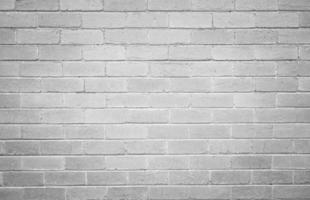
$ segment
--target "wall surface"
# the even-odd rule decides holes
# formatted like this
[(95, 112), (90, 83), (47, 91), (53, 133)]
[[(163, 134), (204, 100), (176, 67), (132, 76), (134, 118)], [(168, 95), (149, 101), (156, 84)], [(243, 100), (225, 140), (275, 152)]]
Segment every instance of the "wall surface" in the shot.
[(310, 200), (310, 0), (0, 0), (0, 200), (7, 200), (139, 200), (236, 199), (251, 200), (255, 199)]

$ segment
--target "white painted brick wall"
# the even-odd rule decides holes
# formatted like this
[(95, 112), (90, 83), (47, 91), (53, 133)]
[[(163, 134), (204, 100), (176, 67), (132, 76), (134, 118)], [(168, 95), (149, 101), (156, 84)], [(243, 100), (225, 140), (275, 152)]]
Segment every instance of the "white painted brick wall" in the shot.
[(224, 200), (250, 199), (305, 200), (310, 198), (310, 13), (310, 0), (0, 0), (0, 200), (152, 200), (170, 200), (210, 199)]

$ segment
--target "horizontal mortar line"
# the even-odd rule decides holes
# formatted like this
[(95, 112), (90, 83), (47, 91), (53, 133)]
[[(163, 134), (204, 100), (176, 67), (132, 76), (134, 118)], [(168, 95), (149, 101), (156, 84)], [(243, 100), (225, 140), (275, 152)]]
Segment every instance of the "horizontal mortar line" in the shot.
[(73, 44), (61, 43), (22, 43), (0, 44), (0, 49), (2, 45), (3, 46), (18, 46), (16, 47), (23, 46), (36, 46), (40, 47), (47, 46), (69, 46), (88, 47), (92, 45), (96, 47), (104, 47), (105, 45), (114, 46), (126, 46), (124, 47), (133, 46), (151, 46), (149, 47), (158, 46), (163, 46), (167, 47), (172, 46), (213, 46), (211, 47), (218, 46), (277, 46), (281, 45), (290, 46), (306, 46), (310, 45), (310, 42), (299, 43), (281, 43), (277, 42), (265, 43), (202, 43), (204, 42), (198, 43), (193, 43), (187, 42), (189, 43), (104, 43), (98, 44), (100, 43), (92, 44), (72, 43)]
[(15, 43), (17, 44), (0, 44), (0, 48), (3, 47), (10, 46), (23, 47), (23, 46), (27, 47), (31, 46), (32, 47), (43, 47), (47, 46), (58, 47), (86, 47), (91, 48), (100, 47), (104, 47), (104, 45), (115, 46), (131, 47), (132, 46), (137, 47), (137, 46), (141, 47), (150, 46), (152, 47), (157, 46), (169, 47), (180, 46), (210, 46), (211, 48), (216, 47), (229, 46), (233, 47), (246, 46), (254, 46), (252, 47), (259, 46), (277, 47), (280, 46), (296, 46), (294, 47), (303, 46), (309, 46), (309, 43), (256, 43), (243, 44), (233, 43), (182, 43), (164, 43), (160, 44), (148, 43), (113, 43), (91, 44), (81, 44), (77, 43), (73, 44), (65, 44), (61, 43), (49, 44), (39, 44), (33, 43), (21, 44)]
[(1, 187), (1, 189), (8, 188), (12, 189), (13, 188), (25, 188), (23, 189), (32, 188), (63, 188), (70, 187), (68, 188), (79, 187), (107, 187), (111, 188), (116, 187), (147, 187), (151, 188), (158, 187), (220, 187), (218, 186), (225, 187), (268, 187), (289, 186), (293, 186), (297, 187), (301, 186), (308, 187), (310, 186), (309, 184), (297, 183), (269, 184), (270, 183), (260, 184), (256, 184), (246, 183), (242, 184), (238, 183), (234, 184), (233, 183), (229, 184), (218, 184), (214, 183), (196, 184), (181, 184), (159, 183), (139, 184), (127, 182), (129, 183), (117, 184), (91, 184), (86, 183), (72, 184), (67, 184), (69, 185), (63, 184), (54, 184), (50, 185), (48, 184), (29, 186), (28, 185), (22, 186), (11, 186), (5, 185)]
[(293, 25), (289, 26), (256, 26), (258, 25), (242, 26), (239, 27), (235, 26), (202, 26), (204, 27), (194, 26), (190, 27), (184, 26), (171, 26), (165, 25), (161, 26), (157, 25), (152, 25), (148, 26), (144, 25), (123, 25), (119, 26), (99, 25), (89, 25), (81, 24), (78, 26), (68, 26), (59, 24), (59, 25), (33, 24), (35, 25), (21, 26), (23, 25), (9, 26), (0, 25), (1, 30), (2, 29), (6, 28), (11, 29), (33, 29), (31, 30), (40, 29), (44, 29), (75, 30), (81, 30), (88, 29), (93, 30), (93, 29), (97, 30), (101, 30), (103, 31), (106, 29), (120, 29), (124, 30), (129, 29), (139, 29), (143, 30), (148, 29), (161, 29), (165, 30), (172, 29), (189, 30), (187, 29), (196, 30), (215, 30), (219, 29), (232, 30), (241, 29), (239, 30), (254, 29), (266, 29), (271, 30), (269, 29), (280, 30), (286, 29), (290, 30), (305, 29), (309, 29), (310, 25), (308, 26)]
[[(270, 122), (258, 122), (260, 123), (254, 122), (240, 122), (236, 123), (232, 122), (224, 122), (220, 123), (221, 126), (226, 125), (228, 126), (233, 125), (231, 126), (238, 125), (270, 125)], [(87, 125), (91, 125), (94, 123), (71, 123), (67, 124), (61, 123), (55, 123), (53, 124), (45, 123), (45, 125), (50, 126), (57, 125), (65, 127), (68, 125), (83, 126)], [(187, 125), (191, 126), (194, 125), (204, 125), (204, 123), (193, 124), (191, 123), (187, 123), (167, 124), (160, 124), (162, 123), (156, 124), (152, 124), (152, 123), (148, 125), (162, 125), (166, 126), (173, 125), (178, 125), (182, 126)], [(28, 125), (28, 124), (29, 123), (12, 123), (8, 124), (2, 123), (4, 124), (0, 124), (0, 126), (17, 126), (24, 125), (22, 126)], [(306, 123), (307, 122), (294, 122), (288, 124), (300, 125), (304, 126), (305, 125), (310, 125), (310, 122)], [(130, 123), (131, 124), (122, 123), (118, 124), (110, 123), (105, 124), (99, 123), (96, 124), (104, 126), (105, 125), (133, 125)], [(278, 124), (281, 125), (288, 123), (286, 122), (273, 122), (273, 125), (277, 126)], [(43, 124), (41, 123), (31, 123), (33, 124), (29, 124), (30, 127), (31, 126), (35, 125), (40, 126)], [(141, 123), (135, 123), (135, 125), (140, 125), (144, 126), (149, 124)], [(210, 125), (209, 123), (205, 123), (205, 125)], [(219, 125), (214, 125), (217, 126)]]
[[(308, 26), (303, 27), (299, 26), (291, 27), (166, 27), (168, 26), (162, 27), (147, 27), (143, 26), (135, 27), (134, 26), (130, 27), (124, 27), (126, 26), (118, 27), (107, 27), (103, 26), (99, 27), (79, 27), (51, 26), (35, 26), (31, 27), (13, 26), (8, 27), (0, 25), (0, 29), (9, 29), (15, 31), (27, 29), (25, 30), (60, 30), (58, 31), (73, 30), (79, 31), (88, 30), (96, 30), (100, 31), (111, 30), (133, 30), (131, 29), (140, 30), (181, 30), (194, 31), (215, 30), (221, 30), (236, 31), (241, 30), (239, 31), (252, 30), (267, 30), (271, 31), (290, 30), (308, 30), (310, 29), (310, 25)], [(91, 44), (84, 44), (87, 45), (93, 45)]]
[[(310, 75), (289, 76), (266, 75), (264, 76), (238, 76), (233, 75), (221, 76), (216, 75), (212, 76), (161, 76), (43, 76), (40, 75), (36, 76), (1, 76), (0, 74), (0, 80), (3, 79), (7, 79), (7, 78), (23, 80), (24, 79), (37, 79), (44, 80), (44, 78), (50, 78), (48, 79), (57, 78), (67, 79), (65, 78), (88, 79), (104, 78), (115, 79), (120, 79), (124, 78), (129, 79), (143, 79), (141, 78), (148, 79), (170, 79), (185, 78), (189, 79), (194, 78), (245, 78), (254, 78), (252, 79), (259, 78), (296, 78), (294, 79), (302, 78), (306, 77), (306, 78), (310, 77)], [(181, 62), (180, 65), (182, 65)]]
[[(176, 61), (174, 62), (180, 61), (184, 61), (182, 62), (189, 61), (228, 61), (226, 62), (234, 61), (238, 62), (247, 61), (257, 61), (261, 62), (268, 61), (301, 61), (299, 62), (306, 61), (310, 61), (310, 59), (306, 60), (307, 59), (301, 60), (297, 58), (295, 59), (284, 59), (266, 60), (268, 59), (264, 60), (253, 59), (245, 60), (223, 60), (205, 59), (187, 60), (181, 60), (163, 59), (153, 60), (149, 59), (143, 60), (133, 60), (135, 59), (129, 60), (95, 60), (97, 59), (91, 60), (86, 60), (89, 61), (105, 61), (109, 62), (114, 61), (114, 62), (127, 61), (154, 61), (159, 62)], [(34, 59), (32, 60), (25, 60), (28, 61), (51, 61), (49, 62), (56, 61), (64, 61), (62, 62), (69, 61), (85, 61), (81, 59), (79, 60), (44, 60)], [(2, 59), (4, 60), (0, 60), (0, 62), (5, 61), (25, 61), (21, 59), (20, 60), (8, 59), (6, 59), (8, 60)]]
[[(274, 172), (281, 171), (281, 172), (308, 171), (307, 169), (265, 169), (231, 169), (233, 168), (221, 169), (115, 169), (107, 169), (104, 168), (100, 169), (72, 169), (52, 170), (48, 170), (50, 169), (44, 170), (38, 170), (38, 173), (63, 172), (79, 172), (83, 173), (88, 172), (92, 173), (109, 172), (117, 172), (128, 173), (135, 172), (133, 173), (140, 172), (166, 172), (170, 173), (175, 171), (180, 172), (198, 172), (196, 171), (208, 172), (211, 174), (215, 172), (248, 172), (252, 173), (259, 172)], [(16, 173), (30, 172), (37, 173), (32, 171), (35, 171), (33, 170), (26, 170), (20, 169), (22, 170), (1, 170), (1, 172), (6, 173), (11, 173), (9, 172)]]
[[(123, 143), (130, 142), (138, 142), (136, 141), (143, 142), (156, 142), (161, 142), (182, 141), (207, 141), (211, 140), (234, 141), (242, 140), (257, 141), (262, 141), (260, 140), (267, 141), (293, 141), (300, 141), (308, 140), (310, 139), (296, 138), (274, 138), (271, 137), (267, 138), (209, 138), (211, 139), (205, 138), (177, 138), (173, 139), (171, 138), (169, 139), (163, 138), (132, 138), (117, 139), (111, 138), (71, 138), (55, 139), (51, 138), (41, 139), (39, 138), (35, 139), (31, 138), (11, 139), (0, 139), (0, 141), (7, 142), (20, 142), (24, 140), (26, 141), (24, 142), (32, 142), (32, 141), (36, 142), (40, 141), (44, 142), (65, 141), (71, 142), (78, 141), (88, 142), (91, 141), (100, 141), (98, 142), (107, 141), (112, 141), (125, 142)], [(191, 153), (194, 154), (196, 153)]]
[(10, 110), (16, 110), (16, 108), (19, 108), (23, 110), (27, 109), (28, 110), (44, 109), (45, 110), (74, 110), (79, 109), (84, 110), (91, 110), (112, 109), (133, 109), (146, 110), (146, 108), (163, 109), (171, 110), (176, 109), (200, 109), (198, 108), (205, 109), (256, 109), (294, 109), (292, 108), (300, 109), (304, 108), (306, 109), (310, 108), (310, 104), (309, 106), (269, 106), (251, 107), (233, 106), (229, 107), (217, 106), (190, 106), (192, 107), (186, 106), (178, 106), (171, 107), (165, 106), (157, 107), (153, 106), (147, 107), (113, 107), (109, 106), (91, 107), (80, 106), (68, 107), (55, 106), (51, 105), (52, 106), (44, 107), (32, 107), (22, 106), (8, 107), (4, 106), (4, 107), (0, 106), (0, 110), (4, 109), (9, 111)]
[(203, 171), (211, 173), (216, 171), (223, 171), (234, 172), (236, 171), (241, 172), (245, 171), (246, 172), (251, 172), (251, 173), (259, 171), (268, 172), (275, 172), (279, 171), (284, 172), (298, 172), (309, 171), (309, 169), (265, 169), (260, 168), (252, 169), (254, 168), (242, 169), (233, 169), (230, 168), (226, 169), (176, 169), (129, 169), (131, 170), (125, 169), (100, 169), (96, 170), (82, 169), (78, 171), (76, 170), (65, 169), (59, 170), (49, 170), (51, 169), (44, 170), (40, 169), (30, 170), (1, 170), (2, 173), (20, 173), (27, 172), (31, 173), (31, 172), (35, 173), (56, 172), (85, 172), (83, 173), (92, 172), (121, 172), (125, 173), (132, 172), (166, 172), (170, 173), (175, 171), (180, 172), (189, 171), (187, 172)]
[(114, 142), (114, 141), (127, 143), (125, 142), (151, 142), (155, 141), (158, 142), (165, 141), (163, 142), (185, 141), (220, 141), (218, 140), (227, 141), (245, 141), (243, 140), (260, 141), (292, 141), (292, 142), (309, 140), (310, 136), (308, 137), (303, 137), (305, 138), (299, 137), (295, 138), (283, 137), (262, 137), (258, 138), (244, 137), (230, 137), (224, 138), (226, 137), (220, 138), (180, 138), (182, 139), (174, 138), (136, 138), (132, 139), (102, 138), (50, 138), (30, 138), (32, 137), (26, 138), (16, 138), (0, 139), (1, 142), (26, 142), (59, 142), (78, 142), (83, 141), (87, 142), (94, 141), (99, 141), (101, 142), (106, 141), (110, 141)]
[(92, 10), (88, 9), (76, 9), (72, 10), (62, 9), (54, 9), (50, 10), (38, 9), (11, 9), (1, 10), (0, 13), (34, 13), (38, 14), (43, 13), (77, 13), (75, 14), (84, 13), (124, 13), (128, 14), (129, 13), (167, 13), (172, 12), (170, 13), (183, 12), (198, 12), (215, 13), (219, 12), (221, 13), (225, 12), (230, 13), (265, 13), (274, 12), (272, 13), (279, 12), (283, 13), (292, 12), (310, 12), (310, 9), (256, 9), (258, 10), (252, 9), (195, 9), (191, 8), (187, 9), (150, 9), (144, 8), (146, 9), (132, 10), (113, 10), (109, 9), (107, 10), (103, 8), (103, 9)]
[[(244, 157), (250, 156), (252, 157), (261, 156), (270, 157), (270, 158), (274, 156), (286, 156), (309, 157), (310, 153), (304, 153), (298, 154), (300, 153), (294, 153), (286, 152), (284, 153), (250, 153), (246, 154), (232, 153), (222, 154), (218, 153), (210, 154), (207, 153), (203, 154), (155, 154), (146, 154), (148, 153), (140, 154), (76, 154), (78, 155), (70, 154), (61, 154), (57, 155), (53, 154), (39, 155), (2, 155), (2, 159), (3, 157), (10, 158), (16, 158), (31, 157), (35, 158), (50, 157), (57, 157), (61, 158), (68, 157), (76, 157), (77, 155), (86, 156), (92, 156), (90, 155), (97, 156), (102, 156), (107, 158), (112, 157), (138, 157), (142, 158), (159, 157), (172, 157), (170, 156), (177, 157), (184, 157), (188, 158), (193, 157), (239, 157), (237, 156)], [(269, 168), (267, 167), (262, 167), (265, 168)]]
[[(190, 187), (197, 188), (203, 187), (204, 188), (211, 188), (213, 187), (217, 188), (221, 187), (225, 188), (230, 187), (228, 188), (241, 187), (266, 187), (270, 188), (277, 187), (285, 187), (283, 186), (292, 187), (309, 187), (310, 185), (308, 184), (298, 184), (294, 183), (288, 184), (268, 184), (270, 183), (262, 184), (229, 184), (224, 184), (220, 185), (220, 184), (216, 185), (212, 184), (182, 184), (178, 185), (174, 184), (173, 185), (169, 184), (147, 184), (135, 185), (128, 183), (127, 184), (119, 185), (84, 185), (55, 185), (33, 186), (2, 186), (1, 189), (7, 189), (5, 188), (12, 189), (14, 188), (19, 189), (24, 189), (39, 188), (43, 189), (52, 188), (62, 189), (79, 188), (84, 188), (88, 187), (89, 188), (96, 187), (113, 188), (117, 187), (117, 188), (121, 187), (122, 188), (130, 188), (134, 186), (135, 188), (144, 187), (149, 189), (150, 188), (156, 188), (156, 187), (160, 188), (164, 187), (166, 188), (173, 187), (186, 188)], [(227, 198), (222, 198), (225, 199)]]
[[(92, 108), (74, 107), (66, 108), (58, 107), (52, 108), (48, 107), (34, 108), (36, 107), (28, 108), (17, 107), (13, 108), (0, 108), (0, 111), (27, 111), (31, 110), (34, 111), (57, 110), (70, 110), (75, 111), (98, 110), (112, 110), (135, 111), (163, 111), (186, 110), (196, 110), (203, 107), (180, 107), (182, 108), (174, 107), (165, 108), (159, 107), (139, 107), (135, 108), (127, 107), (112, 107)], [(252, 111), (264, 109), (275, 110), (302, 110), (302, 108), (304, 108), (304, 110), (309, 110), (308, 107), (299, 107), (301, 108), (293, 107), (288, 107), (290, 108), (282, 107), (205, 107), (207, 108), (203, 110), (210, 111), (215, 111), (238, 110), (254, 110)], [(138, 123), (135, 121), (129, 121), (129, 119), (119, 120), (120, 123)], [(188, 121), (190, 122), (186, 122), (170, 121), (173, 123), (194, 123), (196, 122)], [(209, 121), (200, 121), (198, 119), (196, 123), (208, 123)], [(156, 122), (163, 123), (167, 123), (167, 121), (163, 120), (165, 121), (155, 121), (156, 124)], [(257, 121), (253, 120), (254, 121), (243, 121), (245, 123), (253, 122), (257, 122)], [(220, 120), (217, 122), (223, 123), (226, 121), (220, 121)], [(72, 122), (75, 123), (84, 123), (82, 122)], [(272, 122), (277, 123), (277, 120)], [(143, 121), (142, 123), (148, 123), (144, 121)], [(264, 122), (262, 121), (258, 121), (260, 123)], [(95, 122), (89, 122), (92, 123), (97, 123)], [(213, 120), (209, 120), (212, 122), (213, 122)], [(241, 121), (240, 121), (241, 124), (243, 122)], [(291, 122), (293, 121), (289, 121), (287, 122)], [(234, 122), (236, 121), (231, 121)], [(294, 121), (297, 122), (299, 121)], [(88, 122), (83, 122), (86, 123)]]
[(110, 123), (112, 122), (106, 123), (82, 123), (84, 122), (76, 123), (50, 123), (40, 123), (30, 122), (26, 123), (6, 122), (1, 122), (0, 125), (18, 125), (16, 124), (23, 125), (71, 125), (98, 125), (102, 124), (102, 125), (106, 124), (107, 125), (135, 125), (139, 124), (144, 125), (205, 125), (234, 124), (245, 124), (249, 125), (260, 124), (270, 124), (274, 125), (281, 124), (307, 124), (307, 126), (310, 122), (202, 122), (198, 123), (200, 122), (193, 123), (195, 122), (189, 123), (171, 123), (165, 122), (161, 123), (157, 122), (123, 122), (125, 123), (120, 122)]
[(238, 27), (187, 27), (177, 27), (159, 26), (155, 27), (141, 26), (130, 26), (132, 27), (126, 26), (113, 27), (103, 26), (99, 26), (87, 27), (81, 26), (77, 27), (65, 26), (49, 26), (45, 25), (27, 26), (1, 26), (0, 24), (0, 29), (29, 29), (33, 30), (40, 29), (53, 29), (74, 30), (103, 30), (101, 31), (107, 30), (124, 29), (122, 30), (139, 29), (143, 30), (148, 29), (153, 30), (153, 29), (174, 30), (284, 30), (296, 30), (309, 29), (310, 27), (310, 26), (289, 26), (291, 27), (284, 26), (280, 26), (276, 27), (272, 26), (268, 27), (264, 26), (260, 26)]
[(0, 154), (1, 156), (22, 157), (49, 157), (62, 156), (66, 157), (85, 156), (94, 156), (94, 155), (106, 157), (119, 157), (126, 156), (124, 157), (139, 156), (151, 157), (154, 156), (158, 157), (165, 156), (163, 157), (176, 156), (182, 156), (186, 157), (199, 156), (253, 156), (251, 157), (260, 156), (288, 156), (286, 155), (295, 156), (309, 156), (310, 154), (310, 153), (294, 153), (290, 152), (276, 153), (240, 153), (238, 152), (233, 154), (233, 153), (228, 154), (222, 153), (224, 154), (217, 153), (219, 154), (202, 153), (188, 154), (184, 153), (180, 154), (168, 154), (170, 153), (156, 154), (147, 153), (135, 154), (52, 154), (24, 154), (8, 155), (4, 154)]

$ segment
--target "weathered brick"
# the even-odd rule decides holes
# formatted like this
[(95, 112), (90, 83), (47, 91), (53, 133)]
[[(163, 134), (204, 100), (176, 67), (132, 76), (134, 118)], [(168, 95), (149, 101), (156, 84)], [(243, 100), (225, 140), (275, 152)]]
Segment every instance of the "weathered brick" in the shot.
[(211, 156), (207, 155), (205, 156), (194, 156), (190, 158), (190, 169), (210, 170), (223, 169), (227, 169), (231, 167), (231, 158), (227, 156)]
[(64, 158), (60, 157), (23, 157), (22, 160), (22, 169), (27, 170), (60, 170), (64, 169), (64, 163), (65, 165)]
[(175, 28), (208, 28), (212, 26), (212, 15), (208, 13), (196, 12), (188, 13), (190, 12), (187, 12), (183, 13), (170, 13), (169, 16), (169, 26)]
[(170, 111), (172, 112), (170, 113), (171, 117), (170, 118), (171, 122), (176, 123), (204, 123), (211, 122), (212, 120), (212, 114), (211, 110), (207, 109), (175, 109)]
[(234, 32), (229, 30), (223, 30), (217, 29), (215, 30), (193, 30), (191, 34), (191, 38), (190, 42), (196, 44), (232, 44), (234, 41)]
[(112, 28), (119, 27), (124, 27), (126, 24), (126, 17), (125, 13), (83, 13), (82, 16), (82, 27), (87, 28), (101, 28), (108, 27)]
[(0, 188), (0, 195), (3, 200), (9, 200), (13, 199), (18, 200), (23, 200), (24, 198), (23, 199), (24, 190), (21, 188)]
[(2, 45), (1, 47), (0, 45), (1, 50), (0, 55), (0, 60), (36, 60), (38, 57), (38, 51), (37, 47), (33, 46), (10, 46)]
[(212, 171), (211, 174), (211, 183), (214, 184), (249, 184), (251, 175), (249, 171)]
[(168, 172), (154, 171), (155, 172), (151, 171), (152, 172), (129, 172), (128, 175), (128, 184), (147, 185), (168, 184)]
[(147, 1), (145, 0), (105, 0), (104, 3), (104, 10), (113, 11), (141, 11), (146, 10), (147, 6)]
[(280, 0), (279, 3), (279, 9), (282, 10), (310, 10), (310, 3), (306, 0), (297, 0), (293, 2), (289, 0)]
[(20, 76), (32, 77), (39, 76), (61, 76), (62, 74), (62, 67), (60, 63), (56, 62), (26, 62), (24, 63), (20, 63), (19, 66)]
[(3, 185), (6, 186), (42, 186), (43, 184), (43, 173), (37, 172), (7, 172), (3, 173)]
[(253, 14), (251, 13), (215, 13), (213, 16), (213, 21), (214, 27), (224, 28), (224, 27), (228, 28), (245, 27), (254, 27), (255, 25), (255, 18)]
[(38, 17), (38, 23), (39, 27), (77, 27), (81, 26), (81, 17), (79, 14), (73, 13), (40, 13)]
[(64, 62), (63, 65), (62, 69), (64, 77), (65, 76), (105, 76), (105, 65), (107, 64), (100, 62)]
[(164, 46), (128, 46), (126, 49), (126, 56), (128, 60), (164, 60), (168, 59), (168, 47)]
[(264, 185), (267, 184), (292, 184), (293, 180), (292, 179), (292, 172), (288, 171), (253, 171), (252, 180), (254, 184)]
[(59, 6), (59, 1), (57, 0), (17, 0), (15, 4), (16, 9), (19, 10), (58, 10)]
[(163, 0), (149, 0), (148, 3), (148, 9), (151, 10), (187, 10), (191, 9), (191, 1), (189, 0), (167, 0), (169, 1)]
[(197, 170), (193, 171), (183, 171), (180, 170), (176, 171), (170, 171), (169, 174), (169, 182), (170, 184), (183, 185), (204, 185), (209, 183), (209, 172), (207, 171), (201, 171)]
[(278, 4), (277, 0), (262, 0), (258, 1), (254, 0), (236, 0), (236, 9), (239, 10), (277, 10), (278, 8)]
[(83, 80), (79, 79), (61, 78), (45, 78), (47, 79), (43, 79), (41, 82), (42, 91), (49, 92), (80, 92), (84, 90), (84, 84)]
[(0, 29), (0, 44), (14, 44), (15, 42), (15, 31), (10, 29)]
[(210, 0), (192, 0), (192, 9), (195, 10), (206, 10), (217, 11), (226, 10), (224, 11), (233, 10), (234, 8), (234, 1), (232, 0), (216, 0), (218, 1)]
[(100, 170), (105, 169), (105, 161), (104, 157), (100, 157), (96, 156), (96, 157), (85, 156), (71, 157), (71, 156), (65, 158), (65, 169), (70, 170)]
[(31, 13), (0, 13), (0, 27), (36, 27), (37, 23), (37, 17), (35, 14)]
[(54, 45), (48, 46), (50, 45), (46, 46), (43, 46), (39, 47), (39, 59), (42, 60), (80, 60), (82, 57), (82, 51), (80, 47), (76, 46), (62, 46)]
[(258, 156), (236, 156), (232, 157), (232, 168), (235, 169), (270, 169), (271, 167), (271, 157), (269, 156), (262, 156), (256, 155)]
[(81, 172), (46, 172), (45, 175), (45, 184), (48, 185), (55, 185), (59, 186), (66, 185), (72, 186), (70, 185), (84, 185), (86, 182), (85, 173)]
[(125, 58), (125, 48), (121, 46), (116, 46), (107, 45), (103, 46), (92, 46), (83, 48), (83, 56), (85, 60), (124, 60)]
[(81, 200), (94, 199), (98, 199), (102, 198), (106, 195), (107, 189), (106, 187), (85, 187), (81, 186), (79, 187), (71, 187), (66, 189), (66, 199), (69, 200)]
[(306, 12), (303, 12), (299, 14), (299, 25), (302, 27), (310, 27), (310, 14)]
[(103, 42), (103, 32), (99, 30), (63, 30), (61, 33), (61, 43), (64, 44), (102, 44)]
[(106, 43), (117, 44), (144, 44), (148, 43), (148, 32), (147, 30), (139, 29), (108, 29), (104, 31), (104, 35), (105, 41)]
[(111, 172), (87, 172), (87, 184), (90, 185), (125, 185), (127, 182), (127, 173), (125, 172), (119, 172), (113, 171)]
[(245, 199), (268, 199), (272, 198), (272, 188), (268, 186), (236, 186), (232, 188), (232, 198), (234, 199), (238, 198)]
[(13, 10), (15, 7), (15, 0), (2, 0), (0, 3), (0, 10)]
[(258, 27), (298, 27), (298, 17), (297, 13), (292, 13), (278, 12), (280, 13), (272, 12), (264, 12), (260, 13), (257, 13), (255, 16), (255, 26)]
[(103, 8), (103, 1), (99, 0), (60, 0), (60, 9), (63, 10), (102, 10)]
[(275, 186), (273, 189), (273, 196), (276, 198), (282, 199), (286, 199), (305, 198), (305, 199), (309, 197), (310, 193), (309, 190), (309, 186)]
[(153, 157), (148, 157), (148, 169), (164, 170), (165, 169), (188, 169), (189, 167), (189, 158), (184, 156), (155, 156)]
[(48, 200), (65, 200), (65, 189), (63, 188), (25, 188), (24, 190), (23, 199), (26, 200), (39, 200), (43, 199)]
[(205, 141), (185, 140), (187, 141), (181, 140), (179, 141), (169, 141), (168, 144), (168, 154), (202, 154), (207, 153), (208, 149), (208, 143)]
[(146, 159), (145, 157), (137, 156), (120, 156), (116, 157), (106, 157), (106, 168), (109, 169), (119, 170), (126, 169), (136, 169), (134, 170), (142, 169), (146, 169), (147, 167)]

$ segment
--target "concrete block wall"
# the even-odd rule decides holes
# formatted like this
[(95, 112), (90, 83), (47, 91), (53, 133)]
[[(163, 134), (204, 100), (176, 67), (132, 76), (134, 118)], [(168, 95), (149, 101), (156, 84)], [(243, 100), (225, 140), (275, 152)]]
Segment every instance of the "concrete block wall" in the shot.
[(310, 0), (0, 0), (0, 200), (9, 200), (188, 200), (193, 199), (242, 200), (310, 200)]

